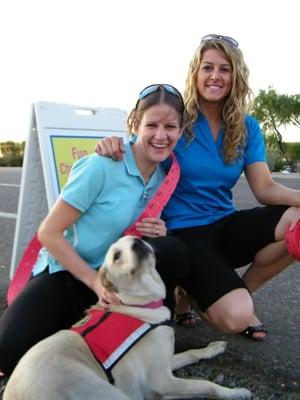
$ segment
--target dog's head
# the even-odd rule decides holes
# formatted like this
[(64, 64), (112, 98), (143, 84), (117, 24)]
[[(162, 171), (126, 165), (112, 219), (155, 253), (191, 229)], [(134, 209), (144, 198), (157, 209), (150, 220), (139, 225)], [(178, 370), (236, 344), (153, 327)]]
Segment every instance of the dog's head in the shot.
[(119, 298), (126, 304), (131, 304), (142, 305), (160, 299), (165, 298), (165, 287), (155, 267), (155, 257), (153, 249), (148, 243), (136, 237), (130, 236), (124, 236), (112, 245), (107, 252), (104, 262), (100, 269), (100, 278), (103, 285), (107, 288), (116, 291)]

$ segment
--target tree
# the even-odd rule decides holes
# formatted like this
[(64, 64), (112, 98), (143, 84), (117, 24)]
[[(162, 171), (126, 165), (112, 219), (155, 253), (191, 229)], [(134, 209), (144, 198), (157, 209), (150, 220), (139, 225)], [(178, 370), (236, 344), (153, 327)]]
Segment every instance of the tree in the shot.
[(15, 155), (23, 155), (24, 151), (25, 142), (19, 142), (8, 141), (0, 143), (0, 153), (1, 153), (3, 157), (7, 157)]
[(22, 166), (23, 161), (23, 157), (25, 145), (25, 142), (18, 142), (8, 141), (6, 142), (0, 142), (0, 166)]
[(254, 100), (252, 108), (252, 114), (261, 124), (266, 136), (271, 135), (275, 135), (280, 150), (284, 155), (284, 147), (282, 141), (282, 135), (280, 131), (281, 128), (291, 124), (299, 128), (300, 126), (300, 94), (292, 95), (279, 95), (271, 86), (268, 91), (260, 90), (258, 95)]

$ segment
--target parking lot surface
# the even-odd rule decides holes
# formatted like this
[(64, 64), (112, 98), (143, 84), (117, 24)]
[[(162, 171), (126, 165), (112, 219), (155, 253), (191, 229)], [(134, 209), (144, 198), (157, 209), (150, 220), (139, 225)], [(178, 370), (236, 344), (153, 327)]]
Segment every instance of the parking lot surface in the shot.
[[(187, 376), (195, 378), (206, 378), (228, 386), (242, 386), (251, 390), (255, 400), (300, 400), (300, 315), (299, 311), (300, 295), (300, 263), (296, 262), (294, 264), (255, 293), (254, 298), (257, 316), (263, 321), (269, 332), (266, 342), (257, 343), (238, 335), (225, 335), (207, 326), (203, 321), (199, 320), (195, 329), (176, 328), (176, 351), (194, 347), (202, 347), (215, 340), (226, 340), (228, 344), (227, 351), (214, 359), (205, 361), (179, 371), (179, 376)], [(9, 273), (20, 187), (21, 168), (0, 168), (0, 311), (4, 310), (6, 293), (9, 282)], [(252, 207), (257, 204), (244, 178), (241, 178), (234, 191), (235, 201), (238, 208), (245, 208)], [(300, 174), (274, 174), (274, 179), (290, 187), (300, 189)]]

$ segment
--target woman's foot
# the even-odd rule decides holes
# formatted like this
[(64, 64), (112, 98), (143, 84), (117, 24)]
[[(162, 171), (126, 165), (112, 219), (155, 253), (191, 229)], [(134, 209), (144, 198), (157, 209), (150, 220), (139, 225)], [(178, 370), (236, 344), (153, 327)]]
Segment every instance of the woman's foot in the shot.
[(255, 314), (251, 322), (251, 324), (243, 331), (239, 333), (244, 336), (245, 336), (250, 339), (256, 341), (263, 341), (265, 340), (267, 335), (267, 331), (264, 327), (262, 323), (256, 318)]
[(176, 309), (175, 316), (175, 321), (176, 325), (191, 328), (195, 327), (196, 323), (196, 316), (192, 311), (191, 305), (189, 304), (187, 294), (181, 287), (177, 287), (175, 290)]
[(247, 337), (255, 341), (263, 341), (266, 339), (267, 331), (261, 323), (260, 325), (252, 326), (248, 326), (245, 330), (241, 332), (242, 335)]
[(188, 328), (194, 328), (196, 324), (196, 320), (197, 318), (195, 314), (191, 311), (187, 311), (189, 312), (180, 313), (176, 313), (175, 320), (176, 325), (178, 326), (182, 326)]

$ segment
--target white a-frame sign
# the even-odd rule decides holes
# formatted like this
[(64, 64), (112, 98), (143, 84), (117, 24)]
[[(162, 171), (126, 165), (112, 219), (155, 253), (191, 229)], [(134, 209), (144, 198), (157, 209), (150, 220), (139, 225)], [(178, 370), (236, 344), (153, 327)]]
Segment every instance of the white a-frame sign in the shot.
[(126, 112), (120, 109), (79, 107), (70, 105), (45, 102), (37, 102), (33, 107), (29, 136), (26, 142), (23, 166), (17, 218), (10, 274), (12, 278), (24, 250), (36, 231), (40, 223), (54, 203), (60, 191), (66, 182), (72, 165), (76, 160), (94, 151), (95, 145), (100, 138), (113, 135), (125, 138), (125, 126)]

